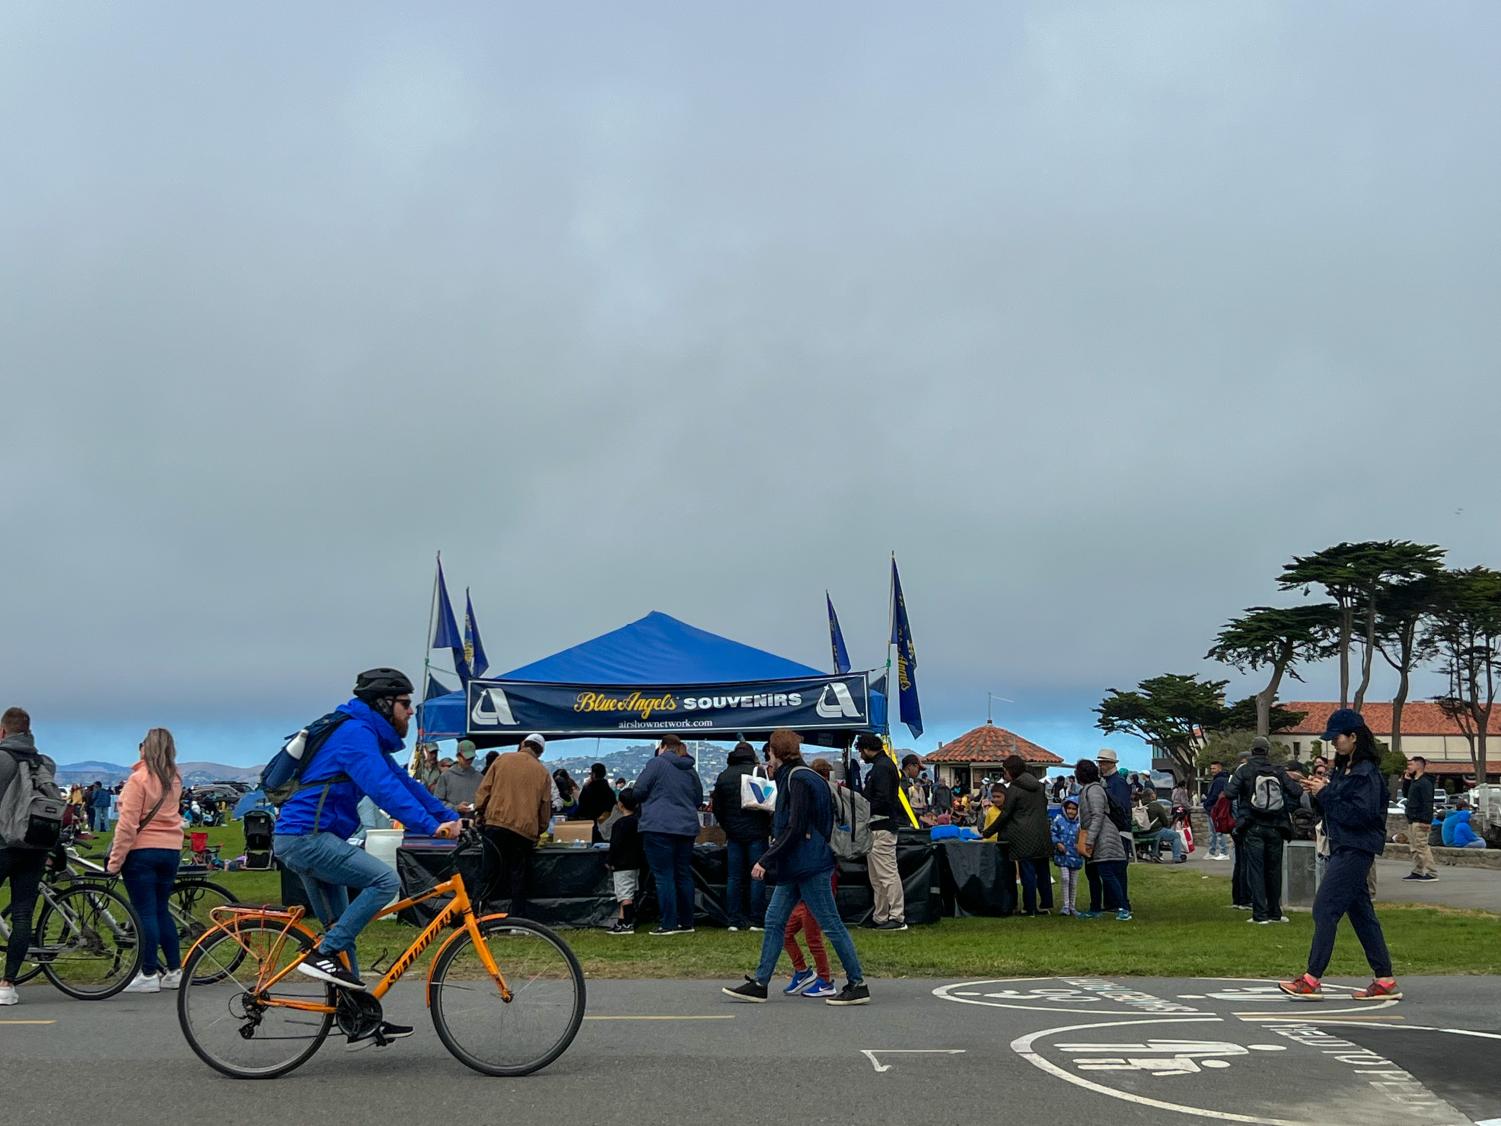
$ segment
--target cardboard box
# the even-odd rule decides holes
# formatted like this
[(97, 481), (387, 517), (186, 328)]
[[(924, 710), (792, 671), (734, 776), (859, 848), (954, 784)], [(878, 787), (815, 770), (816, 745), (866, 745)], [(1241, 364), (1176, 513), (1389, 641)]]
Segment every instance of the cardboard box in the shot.
[(592, 841), (592, 835), (593, 825), (588, 822), (560, 822), (554, 826), (554, 838), (556, 843), (566, 845), (576, 845), (581, 844), (587, 847)]

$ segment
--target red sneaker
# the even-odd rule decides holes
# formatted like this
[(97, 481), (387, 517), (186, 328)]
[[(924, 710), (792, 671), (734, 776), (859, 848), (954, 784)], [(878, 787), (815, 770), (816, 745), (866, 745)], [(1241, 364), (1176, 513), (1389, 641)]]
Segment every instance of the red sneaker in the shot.
[(1325, 998), (1319, 981), (1306, 973), (1298, 978), (1291, 981), (1283, 981), (1278, 983), (1280, 991), (1291, 999), (1299, 1001), (1321, 1001)]
[(1353, 994), (1353, 999), (1362, 1001), (1385, 1000), (1401, 1000), (1403, 995), (1395, 979), (1375, 979), (1368, 987)]

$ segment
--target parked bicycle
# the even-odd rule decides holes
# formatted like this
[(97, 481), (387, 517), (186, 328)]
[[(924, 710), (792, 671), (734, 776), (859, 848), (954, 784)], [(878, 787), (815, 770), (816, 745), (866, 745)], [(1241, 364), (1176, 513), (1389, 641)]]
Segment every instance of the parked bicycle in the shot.
[[(136, 976), (142, 961), (139, 919), (114, 878), (79, 878), (50, 860), (39, 889), (38, 912), (27, 957), (32, 966), (17, 976), (18, 984), (42, 973), (65, 994), (80, 1000), (101, 1000), (117, 994)], [(11, 940), (11, 903), (0, 909), (0, 952)]]
[[(477, 916), (459, 872), (423, 894), (396, 903), (376, 917), (383, 918), (433, 898), (453, 897), (368, 992), (338, 988), (297, 973), (295, 968), (315, 950), (318, 936), (304, 923), (302, 908), (217, 907), (210, 911), (215, 924), (186, 956), (178, 1003), (179, 1023), (192, 1050), (213, 1069), (235, 1078), (274, 1078), (288, 1073), (312, 1057), (336, 1025), (349, 1037), (372, 1034), (380, 1044), (381, 1000), (424, 951), (448, 929), (454, 927), (433, 958), (427, 974), (426, 999), (439, 1040), (459, 1061), (488, 1076), (518, 1076), (532, 1073), (557, 1059), (575, 1038), (585, 1012), (585, 980), (576, 957), (559, 935), (537, 923), (501, 914)], [(460, 844), (477, 844), (479, 835), (468, 828)]]

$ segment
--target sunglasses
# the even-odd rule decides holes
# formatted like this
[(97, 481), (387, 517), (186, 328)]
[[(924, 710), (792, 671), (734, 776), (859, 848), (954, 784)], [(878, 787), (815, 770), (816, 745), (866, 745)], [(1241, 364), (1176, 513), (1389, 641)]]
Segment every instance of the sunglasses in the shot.
[(413, 710), (413, 706), (411, 698), (396, 698), (394, 702), (407, 710)]

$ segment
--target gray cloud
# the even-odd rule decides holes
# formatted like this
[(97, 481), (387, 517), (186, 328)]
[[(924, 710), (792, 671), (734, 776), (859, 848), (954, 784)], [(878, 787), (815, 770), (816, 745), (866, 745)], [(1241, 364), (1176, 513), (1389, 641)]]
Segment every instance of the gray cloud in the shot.
[(1106, 686), (1194, 667), (1223, 618), (1270, 597), (1281, 561), (1338, 539), (1396, 535), (1445, 543), (1459, 562), (1497, 562), (1493, 408), (1498, 338), (1497, 9), (1153, 5), (707, 8), (403, 10), (400, 6), (60, 8), (12, 5), (0, 25), (0, 124), (7, 139), (0, 224), (0, 370), (3, 374), (4, 695), (84, 721), (300, 716), (368, 664), (418, 662), (434, 548), (474, 595), (496, 667), (516, 665), (655, 609), (818, 664), (827, 652), (820, 596), (831, 588), (858, 663), (882, 660), (887, 551), (897, 549), (919, 646), (928, 726), (969, 725), (994, 686), (1027, 715), (1081, 714)]

